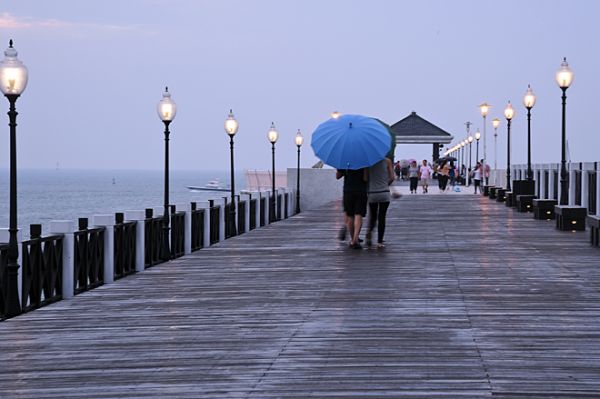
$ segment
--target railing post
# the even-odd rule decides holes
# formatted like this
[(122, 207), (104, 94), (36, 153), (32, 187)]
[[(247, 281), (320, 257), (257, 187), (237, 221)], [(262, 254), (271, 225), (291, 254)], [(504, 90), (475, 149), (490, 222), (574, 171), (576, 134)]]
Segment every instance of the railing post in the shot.
[(185, 212), (184, 221), (184, 254), (187, 255), (192, 254), (192, 205), (188, 201), (188, 203), (177, 205), (176, 208)]
[(50, 234), (54, 235), (63, 234), (63, 245), (62, 252), (63, 256), (62, 271), (62, 288), (61, 286), (63, 300), (74, 296), (74, 282), (75, 278), (74, 273), (75, 249), (75, 242), (74, 233), (78, 230), (75, 221), (50, 221)]
[(596, 162), (595, 164), (596, 176), (596, 211), (595, 215), (600, 217), (600, 162)]
[(587, 209), (589, 208), (589, 196), (588, 165), (585, 163), (583, 163), (581, 169), (581, 206)]
[(250, 192), (250, 196), (251, 200), (252, 198), (256, 199), (255, 216), (255, 229), (261, 228), (260, 227), (260, 205), (261, 197), (259, 192), (257, 191), (254, 191)]
[(576, 167), (574, 163), (569, 163), (568, 168), (569, 179), (568, 194), (568, 205), (571, 206), (575, 206), (576, 189), (575, 178), (575, 171)]
[(93, 215), (93, 225), (97, 227), (105, 227), (104, 248), (104, 267), (103, 269), (104, 283), (107, 284), (114, 282), (114, 228), (115, 222), (114, 215)]
[(219, 242), (223, 242), (225, 239), (225, 212), (226, 212), (225, 208), (226, 200), (222, 198), (214, 200), (215, 204), (220, 206), (219, 211)]
[(553, 165), (551, 163), (549, 166), (549, 182), (548, 199), (554, 199), (556, 200), (558, 198), (554, 198), (554, 189), (555, 181), (554, 183), (555, 178)]
[(145, 222), (146, 216), (145, 211), (141, 210), (131, 210), (125, 212), (125, 220), (130, 221), (136, 221), (136, 267), (135, 265), (136, 272), (140, 272), (144, 271), (145, 255)]
[(249, 192), (245, 194), (241, 194), (240, 196), (240, 200), (242, 200), (246, 202), (245, 211), (245, 229), (244, 233), (246, 233), (250, 231), (250, 204), (252, 196)]
[[(17, 280), (18, 300), (21, 301), (22, 295), (22, 271), (23, 267), (22, 256), (22, 250), (19, 250), (19, 253), (17, 263), (18, 265), (22, 265), (18, 269)], [(9, 243), (10, 234), (8, 228), (0, 228), (0, 243), (6, 244)], [(21, 248), (22, 234), (21, 229), (17, 233), (17, 240), (19, 248)]]

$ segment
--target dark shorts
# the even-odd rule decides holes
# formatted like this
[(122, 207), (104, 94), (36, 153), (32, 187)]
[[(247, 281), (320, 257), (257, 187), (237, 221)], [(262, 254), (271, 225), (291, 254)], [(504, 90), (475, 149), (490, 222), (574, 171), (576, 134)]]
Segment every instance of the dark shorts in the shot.
[(349, 216), (360, 215), (364, 217), (366, 216), (367, 208), (367, 192), (357, 192), (349, 191), (343, 193), (343, 204), (344, 212)]

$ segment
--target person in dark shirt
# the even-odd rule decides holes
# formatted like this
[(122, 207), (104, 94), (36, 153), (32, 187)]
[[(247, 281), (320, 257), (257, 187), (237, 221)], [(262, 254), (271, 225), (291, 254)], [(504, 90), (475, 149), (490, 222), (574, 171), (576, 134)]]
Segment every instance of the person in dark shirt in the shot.
[(337, 170), (336, 177), (338, 179), (344, 177), (343, 192), (343, 206), (346, 217), (346, 222), (351, 239), (350, 246), (355, 249), (362, 249), (359, 240), (359, 235), (362, 225), (362, 220), (366, 215), (367, 206), (368, 170), (364, 168), (363, 169), (353, 170), (348, 169), (344, 170)]

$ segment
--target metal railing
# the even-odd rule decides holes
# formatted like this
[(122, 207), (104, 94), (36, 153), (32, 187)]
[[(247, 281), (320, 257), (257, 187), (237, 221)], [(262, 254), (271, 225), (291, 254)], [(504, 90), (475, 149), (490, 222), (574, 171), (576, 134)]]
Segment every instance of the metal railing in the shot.
[(221, 207), (218, 205), (215, 206), (213, 200), (209, 200), (209, 218), (210, 216), (209, 222), (210, 232), (209, 230), (210, 246), (219, 242), (220, 228), (220, 220), (219, 222)]
[(277, 216), (277, 221), (281, 220), (282, 218), (282, 206), (283, 198), (282, 194), (277, 194), (276, 212)]
[(79, 218), (79, 230), (74, 233), (74, 292), (77, 294), (102, 285), (104, 280), (103, 272), (104, 260), (104, 244), (105, 228), (103, 227), (88, 229), (88, 218)]
[(256, 227), (256, 215), (257, 199), (253, 198), (249, 200), (249, 210), (250, 214), (249, 217), (249, 230), (254, 230)]
[(284, 218), (289, 218), (289, 193), (285, 193), (284, 196)]
[(197, 205), (194, 201), (191, 204), (191, 250), (196, 251), (204, 247), (204, 222), (205, 214), (204, 209), (197, 209)]
[(590, 171), (588, 174), (588, 214), (592, 215), (593, 214), (597, 214), (598, 209), (597, 208), (597, 171)]
[(135, 273), (136, 257), (136, 235), (137, 221), (124, 222), (124, 213), (115, 213), (114, 238), (114, 278), (115, 280), (123, 277), (127, 275)]
[(559, 194), (558, 196), (559, 190), (559, 183), (560, 177), (559, 179), (559, 174), (558, 170), (553, 170), (552, 173), (554, 178), (553, 179), (553, 198), (558, 200), (559, 198)]
[(9, 245), (2, 243), (0, 246), (0, 319), (5, 319), (7, 298), (7, 286), (6, 288), (7, 280), (7, 275), (8, 251)]
[(176, 205), (171, 205), (170, 208), (171, 213), (170, 218), (171, 230), (170, 228), (171, 242), (171, 258), (177, 258), (183, 256), (185, 252), (185, 212), (176, 212)]
[(260, 228), (265, 226), (265, 222), (266, 208), (267, 204), (266, 203), (268, 198), (263, 197), (259, 197), (259, 224)]
[(145, 210), (146, 214), (144, 236), (144, 246), (145, 250), (144, 259), (145, 268), (148, 268), (163, 262), (160, 255), (161, 250), (163, 229), (162, 225), (163, 221), (163, 217), (161, 216), (153, 217), (153, 209), (149, 208)]
[(247, 202), (245, 201), (238, 201), (238, 204), (237, 209), (238, 207), (237, 216), (237, 231), (238, 235), (244, 233), (246, 229), (246, 206)]
[(582, 205), (582, 175), (581, 170), (577, 170), (574, 174), (575, 174), (574, 185), (575, 183), (575, 203), (578, 207)]
[(223, 197), (224, 201), (224, 205), (223, 209), (224, 213), (225, 239), (227, 239), (233, 236), (232, 231), (232, 223), (233, 223), (231, 215), (232, 207), (234, 204), (230, 202), (228, 202), (228, 197)]
[(63, 257), (63, 235), (53, 235), (45, 237), (41, 237), (42, 227), (40, 224), (34, 224), (30, 226), (30, 239), (22, 242), (22, 266), (21, 277), (22, 275), (21, 304), (22, 312), (30, 311), (40, 307), (62, 299), (62, 279)]

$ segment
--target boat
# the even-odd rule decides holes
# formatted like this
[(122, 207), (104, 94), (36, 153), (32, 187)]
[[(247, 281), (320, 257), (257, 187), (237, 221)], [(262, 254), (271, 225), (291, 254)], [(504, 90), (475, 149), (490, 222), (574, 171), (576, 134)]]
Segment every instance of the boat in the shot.
[(222, 185), (217, 178), (208, 182), (206, 185), (202, 186), (187, 186), (188, 189), (192, 191), (214, 191), (227, 192), (231, 190), (230, 187)]

